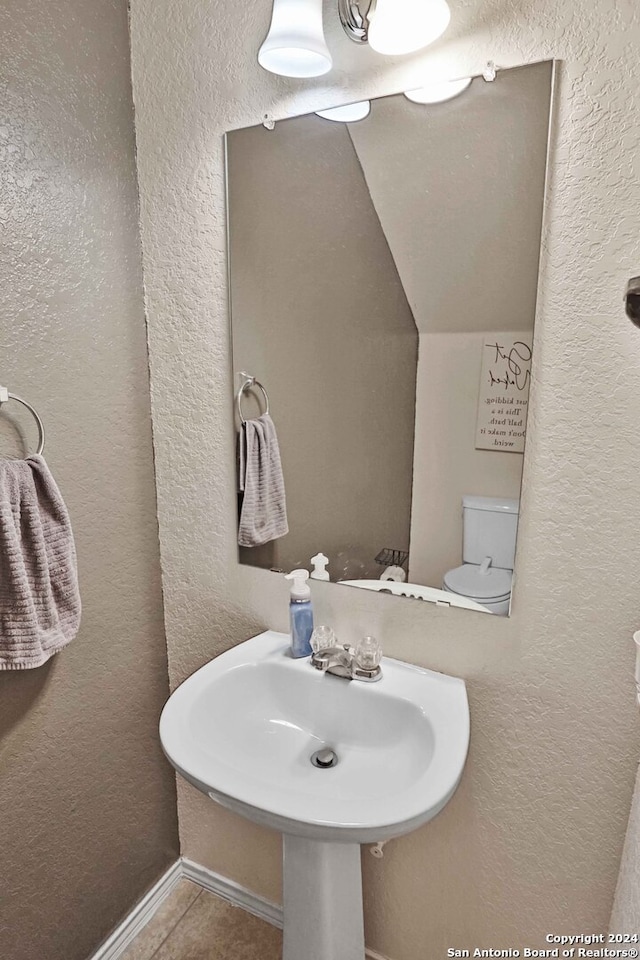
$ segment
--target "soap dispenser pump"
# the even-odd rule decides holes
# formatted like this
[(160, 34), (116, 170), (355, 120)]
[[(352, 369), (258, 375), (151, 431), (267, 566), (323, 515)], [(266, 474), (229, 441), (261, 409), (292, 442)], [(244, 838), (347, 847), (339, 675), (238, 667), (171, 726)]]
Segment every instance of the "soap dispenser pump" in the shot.
[(296, 569), (284, 577), (292, 582), (290, 597), (291, 656), (295, 658), (309, 657), (312, 652), (310, 641), (313, 630), (313, 612), (311, 602), (311, 591), (308, 583), (309, 571), (305, 569)]

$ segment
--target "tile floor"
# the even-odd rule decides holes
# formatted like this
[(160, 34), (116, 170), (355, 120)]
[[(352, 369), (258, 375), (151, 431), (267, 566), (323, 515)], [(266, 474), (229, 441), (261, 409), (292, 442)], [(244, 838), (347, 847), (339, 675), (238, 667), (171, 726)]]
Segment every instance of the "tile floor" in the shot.
[(188, 880), (182, 879), (155, 915), (124, 954), (121, 960), (212, 960), (281, 960), (282, 934), (280, 930), (217, 897)]

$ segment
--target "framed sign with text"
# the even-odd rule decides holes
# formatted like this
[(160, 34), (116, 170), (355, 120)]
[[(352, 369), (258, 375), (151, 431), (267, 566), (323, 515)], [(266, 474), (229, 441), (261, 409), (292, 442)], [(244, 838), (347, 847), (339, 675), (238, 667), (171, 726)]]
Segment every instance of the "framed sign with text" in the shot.
[(531, 371), (532, 335), (520, 333), (486, 334), (483, 343), (475, 444), (476, 449), (520, 453), (524, 451)]

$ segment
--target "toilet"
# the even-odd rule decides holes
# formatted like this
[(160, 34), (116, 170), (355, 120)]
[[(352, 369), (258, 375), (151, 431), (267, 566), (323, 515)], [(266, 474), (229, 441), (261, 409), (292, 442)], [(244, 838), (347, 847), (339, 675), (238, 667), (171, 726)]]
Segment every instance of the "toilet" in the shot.
[(448, 571), (443, 578), (443, 591), (473, 600), (495, 615), (506, 616), (509, 611), (519, 509), (519, 500), (514, 499), (472, 496), (464, 496), (462, 500), (463, 512), (463, 564)]

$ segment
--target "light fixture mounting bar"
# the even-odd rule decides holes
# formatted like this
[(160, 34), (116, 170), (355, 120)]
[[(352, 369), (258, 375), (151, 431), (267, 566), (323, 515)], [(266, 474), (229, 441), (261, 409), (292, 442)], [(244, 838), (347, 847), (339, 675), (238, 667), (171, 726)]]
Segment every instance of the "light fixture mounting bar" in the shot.
[[(338, 0), (338, 10), (341, 23), (346, 35), (354, 42), (359, 44), (368, 43), (369, 18), (374, 11), (376, 0), (372, 0), (367, 4), (365, 0), (361, 3), (356, 0)], [(362, 11), (366, 8), (366, 12)]]

